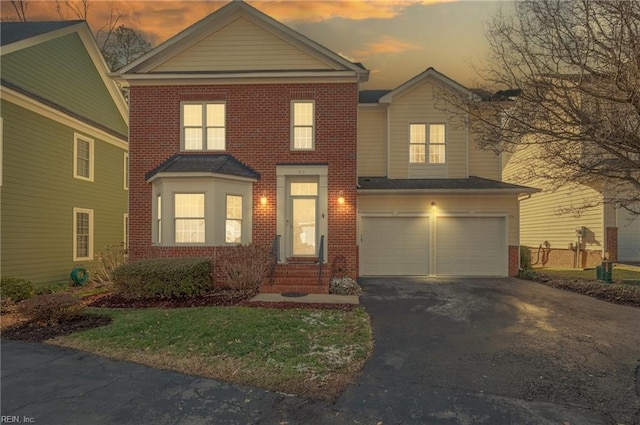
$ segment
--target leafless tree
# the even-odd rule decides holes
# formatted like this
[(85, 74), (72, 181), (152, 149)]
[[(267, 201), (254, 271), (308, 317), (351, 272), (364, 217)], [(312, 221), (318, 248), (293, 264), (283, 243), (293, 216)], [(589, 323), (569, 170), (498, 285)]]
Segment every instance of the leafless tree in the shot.
[[(517, 149), (525, 149), (531, 153), (520, 167), (519, 178), (520, 182), (544, 181), (552, 188), (572, 184), (583, 184), (605, 191), (605, 201), (640, 214), (640, 0), (524, 0), (515, 3), (515, 13), (499, 13), (487, 26), (487, 36), (491, 49), (489, 66), (480, 72), (487, 91), (497, 94), (481, 103), (451, 98), (445, 103), (470, 113), (470, 126), (483, 147), (509, 155)], [(510, 99), (505, 93), (517, 94)]]
[(145, 40), (143, 36), (131, 28), (121, 25), (113, 31), (110, 37), (101, 49), (106, 62), (111, 70), (115, 70), (125, 65), (151, 49), (151, 44)]
[(26, 22), (28, 18), (27, 17), (27, 10), (30, 2), (27, 0), (11, 0), (11, 4), (16, 14), (16, 16), (19, 21)]

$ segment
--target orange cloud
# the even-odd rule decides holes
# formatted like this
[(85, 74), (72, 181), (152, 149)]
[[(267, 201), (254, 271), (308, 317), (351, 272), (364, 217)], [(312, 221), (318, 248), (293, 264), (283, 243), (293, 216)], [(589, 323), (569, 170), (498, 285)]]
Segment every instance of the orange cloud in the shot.
[[(227, 1), (191, 1), (187, 0), (133, 1), (122, 0), (100, 1), (89, 0), (88, 22), (94, 32), (103, 27), (114, 9), (121, 15), (119, 22), (144, 34), (155, 45), (174, 35), (228, 3)], [(390, 19), (397, 16), (410, 6), (418, 4), (425, 5), (448, 2), (454, 0), (332, 0), (248, 0), (250, 4), (275, 19), (285, 22), (319, 22), (337, 17), (354, 20), (375, 19)], [(56, 8), (56, 2), (31, 0), (28, 4), (27, 15), (30, 21), (41, 20), (57, 20), (61, 18)], [(2, 0), (1, 17), (7, 19), (15, 15), (9, 2)], [(69, 19), (79, 19), (68, 12), (64, 18)], [(71, 2), (80, 3), (77, 0)]]
[(409, 51), (420, 50), (422, 46), (397, 39), (390, 36), (386, 35), (376, 41), (371, 42), (366, 45), (365, 49), (353, 52), (353, 55), (359, 58), (368, 58), (380, 54), (394, 54)]

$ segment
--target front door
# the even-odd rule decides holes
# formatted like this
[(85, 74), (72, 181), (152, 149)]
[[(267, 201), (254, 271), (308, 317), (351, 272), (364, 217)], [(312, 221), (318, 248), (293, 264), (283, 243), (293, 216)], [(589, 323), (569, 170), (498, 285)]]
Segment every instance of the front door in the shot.
[(289, 257), (313, 257), (318, 255), (317, 249), (318, 209), (318, 183), (317, 179), (300, 179), (290, 180), (288, 186), (288, 195), (289, 199), (287, 211), (287, 249)]

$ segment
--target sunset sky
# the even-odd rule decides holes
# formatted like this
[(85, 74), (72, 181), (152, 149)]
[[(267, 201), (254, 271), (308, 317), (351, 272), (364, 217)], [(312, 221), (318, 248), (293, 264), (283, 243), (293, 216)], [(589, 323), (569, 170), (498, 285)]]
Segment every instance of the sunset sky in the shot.
[[(269, 0), (249, 0), (248, 3), (326, 47), (354, 61), (362, 62), (371, 72), (370, 80), (363, 88), (370, 89), (395, 87), (431, 66), (468, 87), (478, 86), (478, 78), (472, 67), (481, 67), (486, 55), (485, 25), (500, 8), (507, 9), (510, 4), (492, 1), (398, 0), (353, 0), (334, 1), (302, 0), (295, 1)], [(117, 1), (90, 1), (88, 22), (94, 32), (106, 23), (112, 7), (116, 7), (122, 16), (120, 23), (139, 31), (155, 46), (216, 10), (226, 3), (218, 1)], [(60, 19), (55, 1), (28, 0), (27, 16), (30, 21)], [(11, 3), (7, 0), (1, 0), (3, 21), (15, 16)], [(78, 19), (71, 14), (67, 14), (68, 19)]]

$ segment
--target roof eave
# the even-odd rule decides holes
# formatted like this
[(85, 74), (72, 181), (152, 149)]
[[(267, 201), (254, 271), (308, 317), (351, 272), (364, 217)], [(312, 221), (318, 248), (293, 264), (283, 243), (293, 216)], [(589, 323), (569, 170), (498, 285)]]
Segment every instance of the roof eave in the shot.
[(146, 179), (146, 182), (149, 183), (162, 178), (218, 178), (237, 181), (253, 182), (257, 182), (259, 178), (253, 178), (222, 173), (204, 172), (184, 172), (178, 171), (176, 172), (159, 172)]
[(539, 189), (527, 188), (515, 188), (493, 189), (453, 189), (449, 188), (429, 189), (399, 189), (395, 188), (385, 189), (366, 189), (358, 188), (356, 193), (363, 195), (394, 195), (417, 194), (446, 194), (450, 195), (467, 194), (476, 194), (509, 195), (532, 194), (540, 191)]

